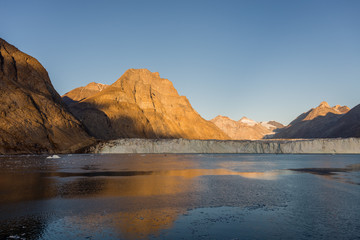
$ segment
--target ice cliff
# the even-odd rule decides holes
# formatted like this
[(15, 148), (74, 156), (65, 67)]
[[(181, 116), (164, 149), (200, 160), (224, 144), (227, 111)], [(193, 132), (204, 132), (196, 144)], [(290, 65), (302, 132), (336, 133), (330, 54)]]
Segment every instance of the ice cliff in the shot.
[(121, 139), (110, 141), (105, 143), (101, 143), (91, 149), (90, 152), (97, 153), (269, 153), (278, 154), (282, 153), (287, 154), (319, 154), (323, 153), (334, 154), (360, 154), (360, 138), (332, 139), (312, 139), (290, 140), (254, 140), (256, 141), (244, 140), (237, 141), (229, 140), (198, 140), (176, 139), (134, 139)]

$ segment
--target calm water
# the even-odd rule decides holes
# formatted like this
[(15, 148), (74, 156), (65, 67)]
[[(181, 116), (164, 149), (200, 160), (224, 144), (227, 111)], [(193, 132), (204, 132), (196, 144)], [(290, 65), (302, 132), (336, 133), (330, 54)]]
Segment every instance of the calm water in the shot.
[(235, 155), (225, 154), (217, 155), (185, 154), (151, 155), (137, 154), (129, 155), (60, 155), (61, 159), (48, 159), (44, 156), (36, 156), (0, 157), (0, 239), (151, 239), (155, 238), (164, 239), (360, 239), (360, 155)]

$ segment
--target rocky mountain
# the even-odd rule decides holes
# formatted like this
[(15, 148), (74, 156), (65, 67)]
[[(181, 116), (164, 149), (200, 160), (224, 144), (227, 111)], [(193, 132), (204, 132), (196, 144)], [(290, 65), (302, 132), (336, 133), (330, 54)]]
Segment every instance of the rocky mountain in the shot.
[(299, 116), (287, 126), (280, 131), (279, 133), (275, 134), (274, 138), (320, 138), (329, 137), (330, 129), (337, 125), (338, 120), (344, 116), (350, 109), (346, 106), (341, 106), (337, 105), (331, 108), (327, 102), (322, 102), (319, 106), (308, 111), (304, 113)]
[(269, 135), (273, 135), (275, 130), (284, 126), (282, 124), (274, 121), (264, 122), (260, 122), (260, 123), (245, 117), (242, 118), (238, 121), (233, 120), (228, 117), (219, 115), (210, 121), (217, 126), (233, 140), (240, 140), (247, 139), (251, 140), (262, 139)]
[(41, 64), (34, 58), (22, 52), (4, 40), (0, 38), (0, 148), (0, 154), (37, 153), (57, 153), (74, 152), (95, 142), (86, 132), (80, 122), (68, 112), (59, 95), (53, 87), (47, 72)]
[(87, 85), (83, 87), (76, 88), (65, 94), (62, 97), (65, 103), (67, 104), (71, 103), (68, 101), (76, 101), (78, 102), (95, 94), (102, 91), (108, 87), (109, 85), (98, 83), (92, 82)]
[(338, 138), (339, 137), (343, 138), (352, 137), (360, 137), (360, 104), (353, 108), (341, 117), (331, 129), (330, 128), (326, 137)]
[[(180, 96), (171, 82), (167, 79), (161, 78), (157, 72), (153, 73), (146, 69), (129, 69), (114, 83), (103, 90), (78, 102), (73, 102), (68, 105), (71, 111), (76, 117), (82, 121), (92, 135), (100, 139), (133, 138), (175, 138), (198, 139), (228, 139), (230, 138), (211, 122), (205, 120), (194, 110), (185, 96)], [(71, 97), (68, 93), (65, 97)]]

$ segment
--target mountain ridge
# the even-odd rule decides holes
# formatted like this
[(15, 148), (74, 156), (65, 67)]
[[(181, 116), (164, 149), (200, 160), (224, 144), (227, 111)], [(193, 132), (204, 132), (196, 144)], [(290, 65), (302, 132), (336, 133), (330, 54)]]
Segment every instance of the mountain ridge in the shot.
[(236, 121), (226, 116), (219, 115), (211, 120), (209, 120), (217, 126), (225, 133), (234, 140), (255, 140), (262, 139), (267, 136), (273, 135), (275, 130), (283, 125), (274, 121), (272, 121), (274, 125), (269, 121), (267, 122), (257, 122), (246, 117), (242, 117), (240, 120)]
[[(77, 103), (73, 103), (68, 105), (73, 114), (81, 120), (93, 135), (101, 139), (112, 139), (126, 137), (163, 138), (213, 139), (229, 139), (229, 137), (225, 134), (212, 123), (204, 119), (194, 110), (186, 97), (178, 94), (171, 81), (167, 79), (161, 78), (158, 72), (151, 72), (146, 69), (129, 69), (116, 81), (105, 89)], [(102, 133), (102, 129), (98, 126), (104, 126), (106, 134)]]
[(18, 49), (4, 40), (0, 38), (0, 132), (0, 154), (39, 153), (64, 153), (75, 152), (96, 142), (88, 135), (80, 122), (68, 112), (59, 94), (55, 90), (45, 69), (36, 59)]
[(102, 91), (108, 87), (110, 85), (104, 84), (93, 82), (92, 82), (84, 86), (82, 86), (74, 89), (62, 95), (62, 98), (65, 103), (68, 103), (68, 101), (80, 101), (85, 99), (97, 93)]
[(339, 119), (350, 111), (350, 107), (337, 105), (331, 108), (327, 102), (323, 101), (318, 107), (313, 108), (308, 111), (301, 114), (296, 118), (287, 126), (272, 137), (275, 138), (317, 138), (332, 137), (336, 137), (336, 135), (332, 135), (329, 133), (330, 129), (334, 127)]
[(360, 104), (351, 109), (346, 106), (336, 105), (332, 107), (326, 102), (301, 114), (286, 127), (276, 121), (257, 122), (245, 117), (237, 121), (225, 116), (220, 115), (209, 121), (205, 120), (194, 110), (186, 96), (180, 96), (170, 80), (160, 77), (159, 72), (151, 72), (146, 69), (129, 69), (111, 85), (92, 82), (83, 87), (76, 88), (68, 92), (61, 97), (55, 90), (45, 69), (36, 59), (22, 52), (12, 45), (0, 38), (0, 154), (25, 153), (65, 153), (78, 151), (94, 143), (95, 139), (106, 140), (122, 138), (157, 138), (214, 139), (222, 140), (237, 139), (256, 139), (267, 138), (274, 134), (273, 138), (309, 138), (360, 137)]

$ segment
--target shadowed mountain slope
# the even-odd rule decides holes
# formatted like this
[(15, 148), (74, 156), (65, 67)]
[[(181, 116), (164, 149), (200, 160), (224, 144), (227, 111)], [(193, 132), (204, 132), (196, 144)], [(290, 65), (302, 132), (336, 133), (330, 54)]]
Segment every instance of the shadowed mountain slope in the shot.
[(325, 136), (328, 137), (340, 137), (344, 138), (349, 137), (360, 137), (360, 104), (353, 108), (339, 119), (333, 127), (329, 130), (327, 135)]
[(0, 38), (0, 148), (0, 154), (31, 153), (53, 153), (74, 152), (95, 142), (85, 131), (81, 123), (68, 112), (62, 102), (61, 98), (52, 85), (47, 72), (39, 62), (34, 58), (20, 51), (15, 47)]
[(185, 96), (180, 96), (169, 80), (160, 77), (158, 72), (153, 73), (146, 69), (129, 69), (114, 83), (96, 94), (80, 101), (68, 104), (71, 112), (81, 120), (93, 136), (101, 139), (132, 138), (176, 138), (199, 139), (228, 139), (230, 138), (212, 123), (204, 119), (194, 110)]
[(318, 107), (312, 109), (307, 112), (302, 114), (299, 116), (287, 126), (274, 136), (273, 138), (322, 138), (329, 137), (330, 129), (338, 124), (336, 122), (350, 110), (347, 106), (341, 106), (337, 105), (331, 108), (326, 102), (322, 102)]

